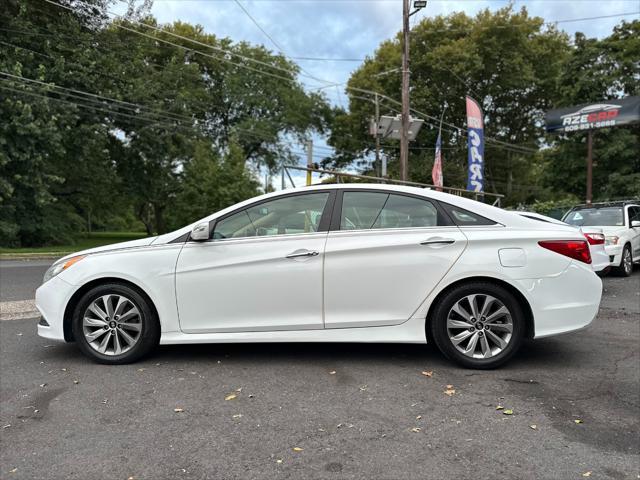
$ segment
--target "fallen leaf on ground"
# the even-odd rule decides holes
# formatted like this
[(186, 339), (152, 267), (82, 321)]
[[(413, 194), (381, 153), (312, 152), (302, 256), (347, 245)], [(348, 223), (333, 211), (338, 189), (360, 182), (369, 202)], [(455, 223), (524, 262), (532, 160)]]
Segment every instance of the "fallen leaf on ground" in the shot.
[(433, 373), (433, 371), (421, 371), (422, 375), (429, 377), (432, 377)]
[(174, 412), (179, 413), (184, 412), (184, 409), (182, 408), (174, 408)]
[(238, 396), (237, 395), (233, 393), (231, 394), (230, 394), (225, 397), (225, 401), (229, 401), (234, 399)]
[(294, 446), (293, 451), (298, 452), (302, 452), (304, 449), (300, 447), (295, 447)]
[(537, 425), (533, 424), (529, 426), (531, 427), (530, 428), (534, 430), (537, 430)]
[(504, 407), (501, 405), (497, 405), (496, 408), (496, 410), (504, 410)]
[(585, 472), (581, 475), (584, 477), (590, 477), (592, 472), (590, 471), (586, 471), (588, 472)]
[(417, 427), (415, 427), (410, 430), (415, 433), (419, 433), (421, 430), (421, 428)]
[(456, 392), (456, 391), (453, 387), (453, 385), (447, 385), (446, 388), (447, 388), (444, 392), (445, 394), (449, 396), (453, 396)]
[(501, 412), (505, 415), (513, 415), (513, 410), (511, 409), (506, 409)]
[(582, 424), (584, 422), (580, 419), (576, 419), (575, 418), (574, 423), (578, 424)]

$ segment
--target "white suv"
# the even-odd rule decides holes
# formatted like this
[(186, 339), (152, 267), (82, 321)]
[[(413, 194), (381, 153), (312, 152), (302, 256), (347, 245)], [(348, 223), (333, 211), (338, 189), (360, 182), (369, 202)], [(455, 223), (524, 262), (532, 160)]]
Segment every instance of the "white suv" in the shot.
[(633, 268), (633, 262), (640, 262), (640, 202), (621, 202), (599, 203), (577, 206), (573, 208), (564, 216), (563, 221), (569, 224), (582, 227), (591, 226), (601, 228), (605, 236), (605, 250), (608, 255), (612, 266), (615, 272), (624, 276), (630, 276)]

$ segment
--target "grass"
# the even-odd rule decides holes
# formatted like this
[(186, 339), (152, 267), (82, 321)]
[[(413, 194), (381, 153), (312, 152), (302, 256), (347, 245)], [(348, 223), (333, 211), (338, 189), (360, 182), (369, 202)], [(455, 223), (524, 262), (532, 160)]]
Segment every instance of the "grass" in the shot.
[(78, 251), (110, 244), (143, 238), (147, 236), (146, 233), (138, 232), (94, 232), (87, 234), (79, 234), (75, 243), (70, 245), (58, 245), (41, 247), (25, 248), (0, 248), (0, 255), (4, 258), (17, 256), (42, 255), (61, 255)]

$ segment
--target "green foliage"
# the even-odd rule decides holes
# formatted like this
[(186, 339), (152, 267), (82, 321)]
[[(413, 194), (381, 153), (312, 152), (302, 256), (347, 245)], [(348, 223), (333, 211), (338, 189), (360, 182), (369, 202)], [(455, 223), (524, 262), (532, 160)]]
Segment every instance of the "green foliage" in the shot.
[[(566, 34), (545, 25), (540, 17), (530, 17), (525, 8), (515, 12), (513, 5), (494, 12), (485, 9), (473, 18), (461, 13), (424, 19), (413, 28), (411, 34), (411, 105), (427, 123), (411, 146), (409, 168), (411, 180), (430, 183), (439, 116), (444, 111), (443, 144), (443, 166), (445, 185), (464, 188), (466, 184), (467, 154), (466, 138), (449, 125), (465, 126), (465, 98), (466, 94), (480, 101), (485, 114), (485, 136), (532, 149), (553, 145), (536, 153), (523, 153), (489, 140), (485, 146), (485, 189), (506, 194), (506, 205), (544, 201), (567, 195), (584, 196), (586, 147), (584, 135), (572, 134), (565, 137), (545, 136), (543, 117), (548, 109), (628, 95), (639, 95), (640, 88), (640, 21), (622, 22), (609, 37), (599, 40), (577, 34), (573, 46)], [(368, 134), (368, 121), (374, 114), (374, 96), (366, 91), (376, 91), (397, 100), (401, 89), (401, 37), (382, 42), (373, 55), (350, 78), (347, 91), (350, 98), (349, 113), (336, 109), (330, 144), (336, 147), (336, 154), (324, 160), (325, 165), (339, 167), (355, 165), (370, 169), (374, 141)], [(598, 131), (595, 136), (594, 198), (599, 199), (627, 197), (637, 194), (640, 174), (640, 125)], [(383, 141), (382, 153), (388, 157), (390, 175), (397, 177), (399, 151), (397, 141)], [(400, 106), (380, 96), (381, 115), (396, 116)]]
[[(148, 234), (166, 231), (258, 192), (253, 177), (258, 168), (274, 169), (293, 158), (287, 141), (327, 130), (332, 113), (320, 95), (306, 93), (296, 78), (296, 66), (283, 57), (258, 47), (207, 34), (201, 27), (181, 22), (160, 26), (148, 13), (148, 1), (138, 7), (130, 1), (126, 19), (110, 22), (105, 11), (111, 0), (71, 1), (72, 11), (38, 0), (6, 0), (8, 15), (0, 16), (0, 71), (19, 77), (0, 76), (0, 245), (11, 246), (71, 243), (77, 230), (109, 227), (144, 228)], [(176, 35), (196, 40), (199, 46)], [(237, 55), (256, 59), (259, 65)]]
[(258, 191), (258, 184), (251, 173), (245, 169), (245, 154), (237, 143), (231, 143), (228, 153), (221, 159), (205, 142), (200, 142), (196, 147), (192, 161), (185, 167), (183, 186), (175, 197), (170, 213), (170, 224), (173, 229), (195, 221), (219, 210), (256, 195)]
[(561, 219), (564, 214), (571, 208), (580, 202), (579, 198), (570, 194), (565, 197), (554, 200), (540, 201), (536, 201), (527, 208), (534, 212), (552, 217), (554, 218)]
[[(587, 38), (577, 33), (572, 54), (563, 71), (560, 84), (561, 97), (556, 106), (561, 107), (631, 95), (640, 95), (640, 21), (622, 22), (609, 37), (600, 40)], [(623, 199), (637, 196), (640, 191), (640, 124), (594, 131), (593, 152), (594, 163), (593, 178), (593, 200)], [(586, 133), (571, 133), (560, 137), (549, 136), (548, 141), (553, 143), (553, 148), (546, 151), (544, 157), (544, 182), (557, 192), (565, 192), (584, 197), (586, 178), (585, 164), (587, 155)]]
[[(411, 105), (427, 123), (412, 146), (409, 162), (411, 180), (431, 183), (431, 170), (437, 133), (438, 117), (444, 108), (443, 147), (443, 171), (446, 185), (461, 187), (466, 185), (467, 147), (465, 137), (446, 124), (462, 126), (466, 123), (464, 95), (473, 96), (482, 103), (486, 118), (486, 136), (535, 149), (542, 134), (541, 119), (554, 100), (557, 80), (569, 51), (567, 36), (553, 28), (544, 27), (542, 18), (528, 16), (526, 9), (515, 11), (511, 5), (495, 12), (483, 11), (473, 18), (461, 13), (424, 19), (411, 30)], [(521, 187), (532, 183), (532, 163), (539, 161), (534, 155), (515, 152), (494, 143), (487, 143), (485, 151), (486, 161), (487, 190), (507, 194), (507, 201), (512, 204), (533, 199), (536, 193)], [(331, 144), (337, 148), (338, 154), (324, 163), (342, 166), (355, 156), (361, 160), (366, 159), (374, 143), (367, 133), (367, 121), (374, 114), (373, 96), (349, 89), (350, 99), (350, 114), (338, 114), (339, 129), (331, 138)], [(401, 88), (401, 76), (397, 68), (401, 61), (401, 40), (399, 36), (381, 44), (374, 56), (366, 61), (351, 77), (348, 87), (380, 92), (397, 100)], [(390, 158), (391, 174), (397, 173), (398, 144), (390, 139), (382, 151)], [(399, 106), (383, 98), (381, 102), (381, 114), (394, 116)]]

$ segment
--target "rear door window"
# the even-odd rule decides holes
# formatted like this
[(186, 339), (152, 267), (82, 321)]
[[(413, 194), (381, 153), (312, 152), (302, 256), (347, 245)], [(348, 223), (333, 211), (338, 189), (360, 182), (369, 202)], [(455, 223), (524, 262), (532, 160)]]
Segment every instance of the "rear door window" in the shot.
[(344, 192), (340, 225), (340, 230), (349, 230), (433, 227), (447, 223), (441, 221), (439, 213), (435, 205), (428, 200), (404, 195), (390, 194), (383, 192)]

